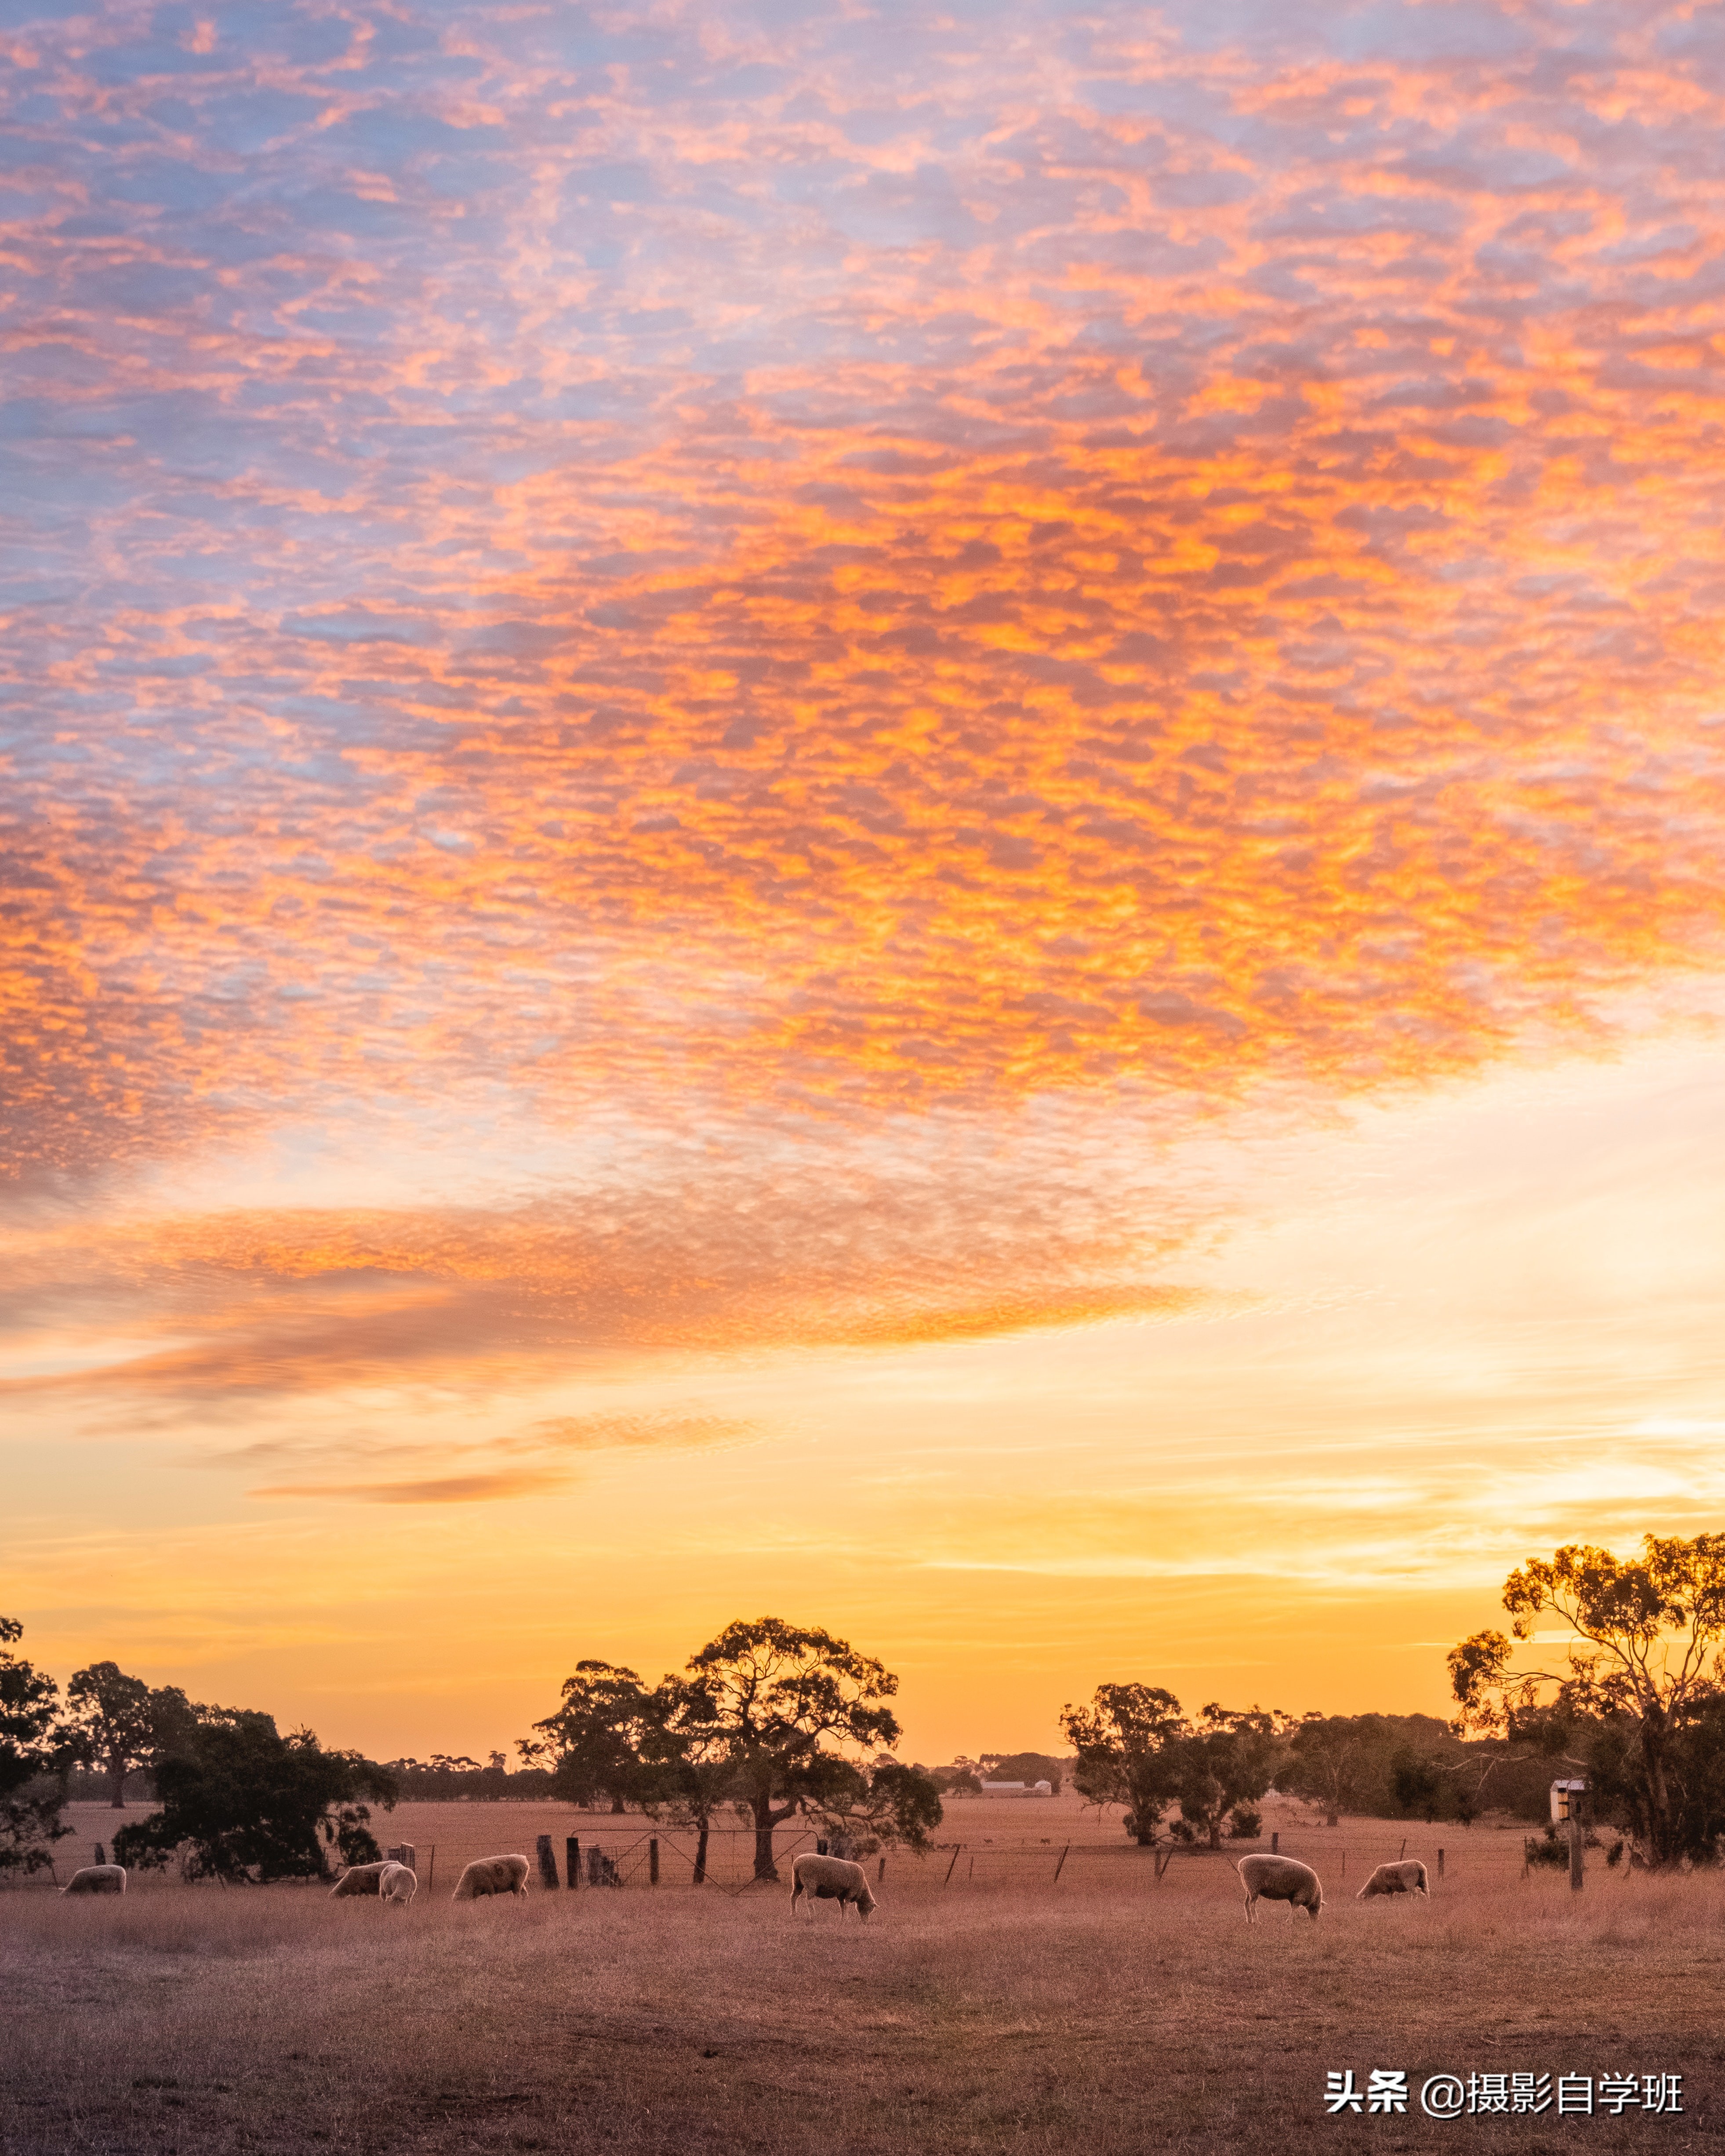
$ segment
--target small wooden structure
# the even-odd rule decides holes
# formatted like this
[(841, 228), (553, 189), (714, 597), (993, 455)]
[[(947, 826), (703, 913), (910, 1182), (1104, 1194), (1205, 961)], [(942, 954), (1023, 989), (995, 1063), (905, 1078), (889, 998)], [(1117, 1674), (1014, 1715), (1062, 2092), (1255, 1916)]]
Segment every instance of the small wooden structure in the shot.
[(1553, 1825), (1567, 1825), (1568, 1831), (1570, 1885), (1573, 1892), (1580, 1892), (1584, 1887), (1584, 1803), (1588, 1785), (1584, 1778), (1566, 1778), (1554, 1780), (1550, 1786), (1551, 1819)]

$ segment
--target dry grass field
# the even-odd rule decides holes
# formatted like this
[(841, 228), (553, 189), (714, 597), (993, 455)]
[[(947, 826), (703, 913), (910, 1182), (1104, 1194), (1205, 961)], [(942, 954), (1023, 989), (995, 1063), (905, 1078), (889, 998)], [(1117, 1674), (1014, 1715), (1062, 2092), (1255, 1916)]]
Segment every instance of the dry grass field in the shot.
[[(882, 2156), (945, 2151), (1111, 2156), (1146, 2148), (1304, 2156), (1307, 2151), (1725, 2149), (1725, 1881), (1626, 1878), (1595, 1864), (1579, 1898), (1557, 1874), (1521, 1879), (1518, 1835), (1419, 1830), (1408, 1854), (1448, 1859), (1430, 1904), (1352, 1899), (1369, 1865), (1399, 1851), (1400, 1828), (1357, 1820), (1327, 1834), (1281, 1815), (1283, 1847), (1317, 1864), (1331, 1897), (1319, 1922), (1272, 1907), (1248, 1929), (1228, 1858), (1178, 1856), (1159, 1885), (1148, 1862), (1072, 1812), (1031, 1820), (957, 1807), (950, 1822), (980, 1861), (891, 1857), (875, 1922), (791, 1919), (786, 1893), (680, 1888), (668, 1856), (660, 1890), (536, 1893), (526, 1902), (449, 1903), (460, 1856), (526, 1847), (538, 1830), (634, 1838), (639, 1826), (508, 1807), (403, 1807), (386, 1824), (426, 1846), (441, 1829), (437, 1888), (403, 1912), (294, 1887), (237, 1892), (149, 1879), (122, 1901), (66, 1902), (42, 1889), (0, 1895), (6, 2065), (0, 2092), (0, 2148), (22, 2155), (213, 2156), (213, 2152), (597, 2151), (622, 2156)], [(1424, 2117), (1419, 2087), (1435, 2073), (1682, 2074), (1681, 2115)], [(1404, 2068), (1414, 2098), (1407, 2116), (1327, 2116), (1326, 2071)], [(1045, 1830), (1084, 1826), (1085, 1840), (1053, 1881), (1060, 1843)]]

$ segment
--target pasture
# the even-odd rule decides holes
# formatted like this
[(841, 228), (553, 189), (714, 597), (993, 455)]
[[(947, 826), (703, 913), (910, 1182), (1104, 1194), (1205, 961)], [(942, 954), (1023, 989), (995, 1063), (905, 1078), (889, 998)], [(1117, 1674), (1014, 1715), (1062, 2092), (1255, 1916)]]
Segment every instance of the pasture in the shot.
[[(691, 1891), (666, 1858), (660, 1885), (452, 1906), (448, 1893), (466, 1856), (531, 1846), (535, 1830), (634, 1840), (642, 1824), (509, 1807), (403, 1807), (382, 1825), (427, 1847), (441, 1830), (437, 1886), (402, 1912), (303, 1887), (234, 1891), (145, 1878), (121, 1901), (65, 1902), (39, 1888), (0, 1893), (6, 2071), (0, 2083), (0, 2146), (11, 2156), (216, 2156), (216, 2152), (616, 2152), (616, 2156), (1123, 2156), (1139, 2150), (1274, 2152), (1717, 2150), (1725, 2130), (1725, 1881), (1624, 1877), (1594, 1859), (1580, 1897), (1554, 1872), (1521, 1878), (1519, 1834), (1417, 1829), (1407, 1850), (1433, 1866), (1433, 1899), (1356, 1902), (1352, 1889), (1402, 1845), (1400, 1826), (1353, 1820), (1328, 1832), (1274, 1812), (1284, 1850), (1316, 1865), (1329, 1896), (1319, 1922), (1267, 1905), (1249, 1930), (1229, 1856), (1176, 1856), (1164, 1878), (1089, 1815), (1024, 1819), (968, 1805), (949, 1813), (949, 1838), (975, 1835), (977, 1864), (891, 1856), (875, 1918), (792, 1917), (784, 1890)], [(1440, 2071), (1460, 2075), (1683, 2075), (1681, 2115), (1423, 2117), (1419, 2087)], [(1412, 2097), (1408, 2114), (1328, 2116), (1327, 2071), (1405, 2069)], [(1055, 1882), (1052, 1825), (1086, 1835)], [(88, 1861), (85, 1813), (72, 1856)]]

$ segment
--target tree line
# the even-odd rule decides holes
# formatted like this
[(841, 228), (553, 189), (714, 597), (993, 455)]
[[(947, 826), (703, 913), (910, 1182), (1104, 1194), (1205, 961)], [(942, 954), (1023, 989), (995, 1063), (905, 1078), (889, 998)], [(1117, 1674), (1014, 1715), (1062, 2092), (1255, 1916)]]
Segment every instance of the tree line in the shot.
[[(1314, 1802), (1332, 1825), (1343, 1811), (1385, 1811), (1470, 1822), (1488, 1806), (1541, 1818), (1555, 1776), (1584, 1779), (1591, 1821), (1619, 1830), (1635, 1863), (1656, 1869), (1725, 1862), (1725, 1532), (1689, 1538), (1645, 1537), (1637, 1559), (1579, 1543), (1512, 1571), (1502, 1590), (1512, 1633), (1487, 1628), (1460, 1642), (1447, 1658), (1456, 1714), (1448, 1726), (1420, 1716), (1292, 1717), (1211, 1705), (1189, 1718), (1173, 1694), (1147, 1684), (1104, 1684), (1087, 1707), (1065, 1708), (1061, 1722), (1079, 1754), (1074, 1782), (1088, 1798), (1122, 1806), (1128, 1833), (1153, 1845), (1165, 1825), (1171, 1839), (1219, 1843), (1223, 1832), (1255, 1834), (1257, 1800), (1272, 1787)], [(1520, 1647), (1548, 1641), (1541, 1620), (1565, 1628), (1568, 1647), (1531, 1668), (1517, 1664)]]
[(119, 1829), (112, 1843), (115, 1861), (143, 1869), (177, 1861), (184, 1876), (236, 1881), (326, 1876), (333, 1863), (373, 1861), (380, 1852), (369, 1829), (371, 1802), (393, 1803), (398, 1786), (387, 1771), (354, 1752), (325, 1750), (308, 1729), (281, 1734), (270, 1715), (193, 1702), (177, 1687), (152, 1688), (106, 1661), (74, 1673), (63, 1704), (54, 1680), (9, 1650), (22, 1635), (17, 1620), (0, 1617), (0, 1876), (31, 1874), (51, 1865), (53, 1845), (69, 1831), (61, 1817), (76, 1769), (100, 1768), (118, 1805), (129, 1774), (141, 1767), (151, 1772), (160, 1809)]
[[(693, 1828), (697, 1836), (696, 1879), (706, 1877), (711, 1828), (721, 1815), (740, 1815), (753, 1826), (755, 1876), (775, 1880), (774, 1834), (792, 1819), (804, 1817), (865, 1854), (886, 1840), (922, 1849), (942, 1817), (939, 1789), (925, 1769), (901, 1765), (886, 1750), (901, 1733), (890, 1704), (899, 1680), (881, 1664), (827, 1632), (769, 1618), (734, 1623), (655, 1686), (624, 1666), (584, 1660), (563, 1686), (561, 1702), (517, 1748), (544, 1794), (585, 1805), (598, 1800)], [(336, 1865), (376, 1860), (371, 1805), (391, 1808), (418, 1781), (511, 1783), (502, 1755), (384, 1763), (321, 1746), (309, 1729), (281, 1733), (269, 1714), (193, 1702), (177, 1687), (152, 1688), (106, 1661), (74, 1673), (62, 1703), (55, 1681), (9, 1650), (22, 1631), (15, 1620), (0, 1620), (0, 1874), (32, 1872), (50, 1864), (74, 1772), (100, 1770), (117, 1806), (130, 1774), (147, 1771), (160, 1808), (119, 1828), (112, 1841), (115, 1861), (146, 1867), (177, 1861), (184, 1875), (234, 1882), (327, 1876)]]
[[(768, 1618), (734, 1623), (653, 1686), (626, 1666), (585, 1659), (563, 1683), (560, 1702), (517, 1746), (522, 1765), (511, 1774), (501, 1754), (384, 1763), (322, 1747), (307, 1729), (282, 1734), (268, 1714), (198, 1704), (100, 1661), (74, 1673), (62, 1703), (55, 1681), (12, 1650), (22, 1628), (0, 1617), (0, 1876), (47, 1866), (74, 1773), (100, 1771), (118, 1804), (129, 1773), (148, 1771), (161, 1809), (116, 1835), (116, 1860), (233, 1880), (315, 1876), (377, 1855), (369, 1810), (446, 1778), (480, 1795), (531, 1779), (543, 1795), (671, 1820), (696, 1835), (696, 1878), (706, 1876), (710, 1835), (721, 1817), (740, 1816), (753, 1829), (755, 1876), (775, 1879), (774, 1834), (799, 1817), (865, 1851), (887, 1840), (922, 1849), (942, 1818), (942, 1797), (980, 1787), (974, 1765), (1059, 1771), (1045, 1754), (993, 1755), (935, 1773), (895, 1759), (896, 1676), (832, 1634)], [(1636, 1861), (1655, 1868), (1725, 1861), (1725, 1534), (1645, 1539), (1638, 1559), (1576, 1544), (1512, 1572), (1503, 1591), (1514, 1637), (1486, 1629), (1459, 1643), (1448, 1656), (1456, 1717), (1290, 1715), (1211, 1703), (1189, 1717), (1173, 1693), (1146, 1682), (1107, 1682), (1060, 1718), (1076, 1753), (1073, 1783), (1089, 1800), (1118, 1808), (1137, 1842), (1219, 1843), (1260, 1830), (1260, 1801), (1272, 1787), (1313, 1803), (1333, 1822), (1345, 1810), (1471, 1820), (1489, 1805), (1538, 1817), (1554, 1774), (1585, 1777), (1593, 1820), (1620, 1828)], [(1571, 1645), (1556, 1661), (1518, 1667), (1517, 1651), (1552, 1618), (1568, 1628)]]

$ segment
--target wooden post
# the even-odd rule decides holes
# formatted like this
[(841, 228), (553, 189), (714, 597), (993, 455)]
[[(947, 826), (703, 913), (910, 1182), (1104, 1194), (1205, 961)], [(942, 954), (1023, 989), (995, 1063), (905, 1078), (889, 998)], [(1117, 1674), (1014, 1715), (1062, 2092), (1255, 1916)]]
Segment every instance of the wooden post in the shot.
[(434, 1878), (434, 1871), (436, 1845), (431, 1844), (428, 1864), (427, 1891), (429, 1894)]
[(1053, 1884), (1057, 1882), (1071, 1845), (1068, 1843), (1063, 1849), (1056, 1866)]
[(556, 1891), (559, 1884), (552, 1835), (542, 1832), (536, 1838), (536, 1852), (541, 1886), (545, 1891)]
[(880, 1857), (877, 1870), (877, 1884), (884, 1881), (886, 1862), (886, 1856), (884, 1853)]
[(649, 1844), (649, 1885), (655, 1887), (660, 1884), (660, 1846), (657, 1838), (650, 1838)]
[(1171, 1861), (1174, 1850), (1172, 1844), (1165, 1853), (1158, 1853), (1153, 1849), (1153, 1860), (1157, 1883), (1160, 1883)]
[(1398, 1862), (1405, 1858), (1406, 1841), (1406, 1837), (1404, 1836), (1399, 1851)]
[(1437, 1852), (1437, 1868), (1438, 1875), (1440, 1879), (1445, 1876), (1445, 1850), (1440, 1846)]
[(581, 1882), (581, 1855), (579, 1837), (571, 1836), (566, 1839), (566, 1875), (567, 1887), (572, 1890), (577, 1889)]
[(1271, 1853), (1276, 1853), (1279, 1849), (1279, 1831), (1272, 1831), (1271, 1840)]
[(954, 1845), (952, 1856), (949, 1865), (947, 1872), (942, 1881), (943, 1887), (948, 1885), (958, 1857), (964, 1845), (961, 1843)]
[(974, 1862), (974, 1855), (973, 1854), (968, 1862), (967, 1875), (968, 1881), (973, 1877)]
[(1347, 1871), (1348, 1853), (1345, 1846), (1342, 1852), (1341, 1866), (1341, 1876), (1345, 1881)]
[(1581, 1892), (1584, 1886), (1584, 1828), (1578, 1802), (1573, 1805), (1569, 1825), (1569, 1882), (1573, 1892)]

